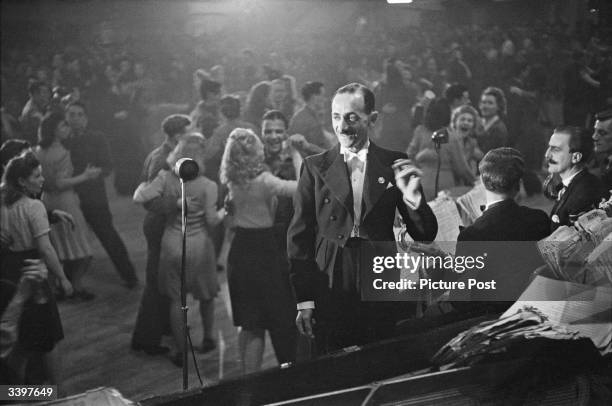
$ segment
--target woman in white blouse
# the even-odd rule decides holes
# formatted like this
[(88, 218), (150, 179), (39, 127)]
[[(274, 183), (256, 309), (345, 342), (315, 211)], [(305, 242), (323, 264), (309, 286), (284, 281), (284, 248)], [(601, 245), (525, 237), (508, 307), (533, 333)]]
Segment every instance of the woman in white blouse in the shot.
[(292, 294), (286, 269), (281, 266), (282, 256), (275, 242), (273, 227), (278, 196), (292, 196), (297, 188), (297, 182), (278, 178), (264, 169), (264, 146), (258, 137), (250, 130), (238, 128), (230, 134), (221, 163), (220, 180), (228, 186), (230, 206), (235, 232), (228, 258), (228, 280), (234, 323), (239, 328), (239, 345), (243, 374), (260, 370), (264, 348), (265, 330), (269, 330), (273, 346), (279, 363), (294, 361), (296, 336), (294, 323), (295, 301)]

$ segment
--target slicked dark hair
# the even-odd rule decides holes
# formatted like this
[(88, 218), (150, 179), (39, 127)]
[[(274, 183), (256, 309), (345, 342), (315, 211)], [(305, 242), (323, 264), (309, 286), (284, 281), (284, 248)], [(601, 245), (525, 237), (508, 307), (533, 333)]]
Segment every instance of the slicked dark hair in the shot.
[(520, 188), (520, 183), (525, 171), (525, 164), (523, 155), (517, 149), (506, 147), (491, 150), (485, 155), (479, 165), (479, 169), (482, 178), (483, 184), (487, 190), (501, 194), (514, 194), (518, 192)]
[(281, 111), (277, 110), (270, 110), (265, 113), (262, 118), (262, 127), (263, 125), (263, 121), (268, 120), (280, 120), (284, 123), (285, 129), (288, 129), (289, 124), (288, 120), (284, 114)]
[(367, 87), (359, 83), (354, 82), (341, 87), (335, 92), (334, 96), (341, 94), (351, 94), (360, 93), (363, 95), (364, 103), (364, 113), (368, 114), (372, 113), (375, 109), (375, 97), (373, 92)]
[(569, 149), (570, 153), (577, 152), (581, 153), (582, 157), (579, 163), (584, 164), (589, 161), (593, 153), (594, 147), (594, 143), (590, 132), (581, 127), (575, 126), (563, 126), (555, 128), (554, 133), (561, 133), (570, 135), (569, 142)]
[(452, 83), (444, 92), (444, 98), (451, 104), (454, 100), (461, 99), (463, 96), (464, 92), (469, 92), (469, 89), (465, 85), (458, 83)]
[(173, 137), (180, 133), (184, 131), (185, 128), (191, 126), (191, 120), (189, 116), (182, 114), (174, 114), (165, 118), (162, 123), (162, 129), (165, 134), (169, 137)]

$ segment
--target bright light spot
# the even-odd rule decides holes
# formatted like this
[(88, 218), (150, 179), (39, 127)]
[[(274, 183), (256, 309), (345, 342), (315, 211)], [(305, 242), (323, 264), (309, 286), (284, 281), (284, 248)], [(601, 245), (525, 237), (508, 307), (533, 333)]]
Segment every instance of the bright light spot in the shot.
[(390, 4), (409, 4), (413, 2), (413, 0), (387, 0), (387, 3)]

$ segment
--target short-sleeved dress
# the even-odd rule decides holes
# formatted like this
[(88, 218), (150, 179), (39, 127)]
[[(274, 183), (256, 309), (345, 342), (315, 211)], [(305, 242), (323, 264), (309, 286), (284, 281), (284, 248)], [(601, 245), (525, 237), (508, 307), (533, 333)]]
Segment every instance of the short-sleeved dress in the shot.
[[(0, 311), (4, 310), (14, 295), (20, 278), (24, 259), (31, 259), (40, 257), (34, 240), (39, 237), (49, 233), (50, 229), (45, 207), (41, 201), (24, 196), (10, 206), (1, 205), (0, 210), (0, 227), (4, 238), (8, 239), (9, 243), (6, 247), (2, 247), (1, 265), (0, 269), (1, 301)], [(63, 338), (63, 330), (56, 302), (49, 285), (46, 281), (41, 284), (41, 288), (47, 298), (46, 303), (35, 303), (32, 298), (27, 301), (20, 319), (18, 344), (22, 350), (47, 352), (52, 350), (57, 342)]]
[[(217, 184), (202, 175), (195, 179), (185, 183), (185, 191), (188, 201), (186, 257), (186, 284), (187, 292), (191, 293), (197, 300), (211, 300), (216, 296), (220, 288), (217, 277), (215, 249), (207, 231), (207, 225), (214, 225), (216, 221)], [(162, 294), (176, 301), (180, 301), (180, 280), (182, 248), (181, 212), (177, 205), (175, 209), (168, 217), (162, 240), (158, 277), (159, 289)], [(160, 197), (176, 203), (180, 197), (180, 181), (178, 177), (168, 170), (162, 170), (152, 182), (140, 185), (135, 192), (134, 199), (139, 204)]]
[(74, 221), (74, 227), (65, 222), (58, 222), (51, 226), (50, 239), (61, 261), (81, 259), (91, 257), (91, 249), (88, 241), (87, 224), (82, 213), (78, 196), (73, 188), (59, 190), (56, 185), (58, 180), (72, 177), (74, 171), (69, 151), (60, 145), (44, 149), (37, 147), (36, 154), (41, 164), (45, 182), (42, 200), (49, 210), (62, 210), (72, 214)]

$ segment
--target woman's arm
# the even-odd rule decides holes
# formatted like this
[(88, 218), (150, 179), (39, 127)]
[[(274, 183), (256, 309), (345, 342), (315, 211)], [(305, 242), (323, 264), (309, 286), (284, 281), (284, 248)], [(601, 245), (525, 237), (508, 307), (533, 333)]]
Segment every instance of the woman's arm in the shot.
[(218, 191), (218, 187), (216, 183), (210, 181), (210, 183), (207, 182), (205, 194), (205, 215), (206, 223), (210, 226), (214, 226), (223, 220), (223, 214), (224, 210), (218, 211), (217, 209)]
[(50, 241), (49, 234), (46, 233), (35, 238), (35, 241), (37, 248), (49, 270), (57, 277), (66, 295), (70, 296), (73, 292), (72, 286), (65, 274), (56, 252)]
[(66, 190), (72, 188), (77, 185), (90, 180), (97, 178), (103, 171), (99, 168), (88, 165), (83, 172), (79, 175), (71, 177), (62, 177), (62, 175), (58, 175), (58, 177), (55, 182), (57, 189), (61, 191)]
[(297, 181), (293, 180), (284, 180), (277, 177), (266, 171), (263, 176), (264, 176), (264, 184), (273, 195), (283, 196), (290, 197), (296, 192), (297, 188)]

